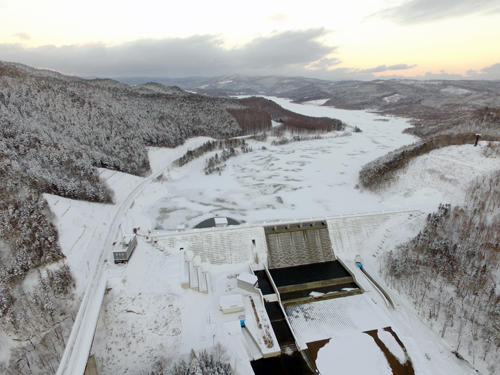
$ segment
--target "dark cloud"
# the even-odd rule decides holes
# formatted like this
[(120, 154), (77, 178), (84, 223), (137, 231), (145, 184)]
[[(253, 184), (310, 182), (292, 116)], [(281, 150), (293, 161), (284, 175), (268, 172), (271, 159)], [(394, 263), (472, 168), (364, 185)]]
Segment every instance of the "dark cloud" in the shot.
[(227, 49), (223, 48), (221, 39), (211, 35), (194, 36), (186, 38), (173, 38), (158, 40), (141, 40), (125, 43), (115, 46), (109, 46), (99, 43), (56, 47), (51, 45), (33, 48), (25, 47), (19, 44), (0, 44), (0, 56), (4, 60), (21, 62), (32, 66), (49, 68), (68, 73), (86, 76), (114, 77), (133, 76), (156, 77), (160, 76), (177, 77), (198, 75), (210, 76), (236, 73), (247, 74), (306, 74), (304, 66), (324, 58), (334, 51), (335, 47), (326, 46), (317, 40), (328, 32), (323, 29), (313, 29), (302, 31), (289, 31), (255, 39), (240, 48)]
[(500, 4), (498, 0), (410, 0), (396, 7), (389, 8), (376, 13), (370, 17), (377, 17), (386, 18), (402, 24), (412, 24), (423, 23), (448, 18), (463, 16), (473, 14), (491, 14), (500, 12)]
[(242, 48), (232, 52), (240, 59), (239, 63), (243, 66), (248, 66), (252, 68), (280, 68), (289, 65), (303, 65), (317, 60), (332, 52), (334, 48), (320, 44), (316, 39), (326, 34), (325, 29), (314, 29), (300, 32), (292, 31), (285, 32), (269, 37), (263, 37), (255, 39)]
[(390, 65), (388, 66), (384, 64), (385, 65), (380, 65), (376, 67), (362, 70), (363, 73), (376, 73), (390, 71), (401, 70), (405, 70), (413, 68), (417, 66), (416, 64), (411, 65), (405, 64), (400, 64)]
[(434, 72), (426, 72), (422, 77), (418, 77), (418, 78), (428, 80), (461, 80), (466, 79), (466, 76), (458, 74), (450, 73), (445, 72), (447, 71), (442, 70), (436, 73)]
[(481, 79), (496, 80), (500, 80), (500, 62), (499, 62), (481, 69), (481, 70), (478, 71), (470, 70), (466, 73), (468, 78)]
[[(35, 67), (52, 69), (65, 73), (88, 77), (103, 77), (118, 78), (131, 77), (156, 78), (161, 77), (216, 76), (234, 74), (261, 75), (302, 76), (334, 80), (367, 80), (376, 78), (375, 73), (395, 71), (395, 73), (417, 66), (408, 64), (382, 65), (367, 69), (336, 67), (342, 62), (337, 58), (332, 56), (336, 51), (336, 47), (328, 46), (318, 40), (328, 32), (323, 28), (301, 31), (292, 31), (274, 34), (268, 37), (257, 38), (239, 48), (225, 49), (221, 38), (211, 35), (201, 35), (184, 38), (172, 38), (157, 40), (140, 40), (109, 47), (101, 43), (81, 45), (71, 45), (58, 47), (50, 45), (32, 48), (26, 47), (21, 44), (0, 44), (0, 59), (23, 63)], [(441, 78), (456, 79), (472, 78), (477, 79), (500, 79), (500, 63), (475, 71), (471, 71), (465, 76), (447, 74), (446, 72), (432, 73), (415, 78), (437, 79)]]

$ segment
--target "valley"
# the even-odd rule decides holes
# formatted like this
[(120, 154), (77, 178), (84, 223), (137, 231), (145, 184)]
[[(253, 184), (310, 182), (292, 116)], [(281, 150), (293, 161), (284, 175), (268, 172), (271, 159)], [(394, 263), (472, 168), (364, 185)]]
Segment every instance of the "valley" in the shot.
[[(318, 106), (322, 103), (294, 104), (283, 99), (271, 98), (284, 107), (305, 114), (337, 117), (350, 126), (358, 126), (362, 132), (325, 133), (318, 139), (294, 142), (278, 146), (272, 144), (276, 136), (268, 135), (266, 140), (246, 140), (253, 150), (228, 160), (226, 168), (219, 174), (205, 175), (203, 171), (205, 161), (211, 152), (178, 168), (172, 162), (190, 149), (205, 142), (210, 138), (195, 138), (176, 149), (150, 148), (148, 153), (153, 173), (147, 180), (121, 173), (100, 169), (100, 176), (114, 192), (116, 201), (124, 208), (113, 222), (116, 241), (136, 228), (145, 236), (163, 233), (180, 233), (213, 216), (231, 217), (251, 227), (260, 223), (323, 217), (330, 217), (336, 228), (331, 236), (335, 253), (355, 272), (352, 261), (356, 253), (361, 253), (371, 270), (377, 270), (384, 254), (416, 233), (423, 225), (424, 214), (433, 211), (442, 200), (457, 204), (463, 201), (466, 188), (475, 178), (496, 169), (496, 160), (483, 155), (484, 143), (478, 147), (466, 146), (447, 147), (416, 159), (388, 191), (370, 192), (357, 188), (357, 174), (363, 164), (415, 139), (402, 131), (409, 125), (406, 120), (390, 117), (385, 121), (376, 121), (381, 116), (369, 112), (334, 109)], [(101, 248), (108, 265), (103, 275), (108, 283), (91, 352), (97, 360), (99, 373), (140, 372), (159, 359), (187, 356), (191, 349), (199, 350), (228, 340), (221, 321), (217, 324), (216, 297), (224, 290), (235, 290), (228, 276), (248, 269), (248, 259), (222, 266), (204, 265), (214, 283), (215, 296), (179, 289), (182, 279), (183, 257), (176, 253), (175, 246), (153, 246), (140, 239), (138, 249), (127, 266), (111, 266), (109, 245)], [(62, 246), (70, 264), (79, 264), (78, 254), (84, 252), (88, 258), (99, 257), (98, 246), (90, 246), (72, 235), (82, 225), (91, 226), (97, 219), (109, 223), (105, 213), (99, 213), (98, 205), (86, 204), (73, 210), (67, 199), (47, 195), (51, 209), (60, 217), (57, 226), (62, 236)], [(439, 373), (440, 369), (456, 366), (457, 373), (469, 373), (468, 367), (461, 365), (436, 337), (427, 354), (418, 351), (413, 343), (410, 353), (417, 370)], [(369, 324), (362, 314), (359, 330), (396, 325), (400, 333), (408, 329), (403, 316), (396, 317), (383, 312), (381, 322)], [(250, 370), (239, 343), (227, 353), (238, 373)], [(343, 221), (371, 212), (387, 212), (386, 217), (374, 215), (375, 221), (365, 221), (346, 232)], [(365, 303), (384, 303), (360, 275), (356, 275), (370, 297)], [(434, 335), (423, 323), (419, 323), (419, 335), (412, 340), (423, 340)], [(407, 302), (397, 298), (401, 314), (412, 314)], [(76, 275), (82, 286), (88, 282), (88, 270)], [(193, 306), (203, 303), (209, 315), (199, 315)], [(337, 240), (349, 235), (350, 248)], [(107, 225), (100, 225), (96, 229), (106, 236)], [(130, 195), (137, 183), (142, 186), (138, 194)], [(207, 319), (212, 324), (192, 326), (195, 321), (201, 323)], [(481, 166), (480, 170), (471, 169), (471, 160)], [(448, 171), (452, 165), (456, 173), (451, 177)], [(86, 225), (81, 220), (85, 217), (92, 219)], [(407, 342), (409, 333), (403, 333), (403, 341)], [(421, 212), (413, 218), (411, 212)]]

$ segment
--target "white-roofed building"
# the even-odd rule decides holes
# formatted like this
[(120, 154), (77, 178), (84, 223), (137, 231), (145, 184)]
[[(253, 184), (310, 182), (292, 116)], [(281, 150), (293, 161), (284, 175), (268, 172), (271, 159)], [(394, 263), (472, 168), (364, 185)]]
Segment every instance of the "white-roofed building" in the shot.
[(240, 273), (237, 278), (237, 286), (240, 288), (245, 289), (250, 291), (254, 291), (257, 284), (258, 279), (255, 275), (245, 272), (244, 273)]
[(242, 295), (238, 294), (233, 294), (229, 295), (225, 295), (221, 296), (219, 302), (219, 306), (222, 312), (226, 314), (230, 313), (239, 312), (244, 310), (244, 305), (242, 297)]
[(224, 227), (228, 226), (228, 221), (226, 217), (215, 217), (214, 219), (216, 228), (217, 227)]

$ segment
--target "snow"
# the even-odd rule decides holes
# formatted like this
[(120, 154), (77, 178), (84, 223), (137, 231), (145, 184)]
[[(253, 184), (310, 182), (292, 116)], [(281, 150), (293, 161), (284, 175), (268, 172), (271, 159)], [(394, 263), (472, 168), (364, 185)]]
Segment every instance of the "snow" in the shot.
[(343, 338), (340, 340), (332, 340), (319, 350), (316, 363), (319, 371), (323, 374), (333, 374), (333, 368), (335, 373), (346, 374), (365, 374), (382, 375), (393, 374), (383, 354), (374, 341), (369, 335), (362, 333), (358, 333)]
[[(238, 288), (236, 274), (250, 271), (248, 265), (212, 266), (207, 268), (213, 285), (206, 294), (196, 290), (182, 288), (182, 281), (184, 270), (184, 254), (180, 251), (161, 251), (142, 239), (127, 266), (110, 266), (107, 290), (100, 316), (92, 351), (96, 356), (100, 373), (106, 374), (123, 373), (139, 373), (150, 368), (156, 359), (166, 355), (176, 360), (189, 355), (192, 349), (199, 350), (211, 347), (220, 342), (226, 349), (234, 368), (248, 369), (249, 359), (241, 354), (241, 348), (249, 346), (245, 342), (235, 345), (234, 340), (244, 339), (240, 328), (236, 328), (235, 322), (239, 325), (240, 316), (244, 315), (248, 329), (259, 343), (264, 352), (275, 352), (280, 349), (273, 334), (273, 346), (269, 348), (265, 347), (262, 338), (263, 330), (258, 327), (250, 300), (252, 298), (263, 327), (270, 326), (258, 293)], [(221, 306), (229, 311), (223, 312), (219, 310)], [(122, 353), (130, 353), (126, 357)]]
[[(389, 295), (396, 306), (395, 310), (388, 309), (383, 298), (364, 275), (354, 264), (355, 255), (361, 255), (365, 270), (383, 286), (377, 275), (383, 253), (394, 249), (396, 245), (417, 234), (422, 227), (426, 216), (424, 212), (409, 212), (374, 214), (356, 216), (352, 215), (338, 218), (332, 218), (327, 221), (336, 255), (348, 266), (365, 293), (359, 297), (366, 298), (377, 307), (349, 314), (348, 323), (357, 315), (362, 323), (372, 320), (371, 327), (353, 324), (349, 325), (341, 321), (343, 328), (341, 332), (343, 336), (358, 333), (365, 330), (378, 329), (378, 335), (396, 357), (402, 358), (401, 352), (380, 328), (390, 325), (405, 345), (416, 374), (430, 374), (445, 375), (450, 373), (457, 374), (474, 374), (473, 370), (465, 363), (457, 360), (451, 352), (453, 350), (414, 313), (410, 302), (393, 293)], [(324, 308), (316, 307), (319, 322), (311, 323), (311, 338), (327, 337), (336, 332), (329, 332), (324, 322), (334, 313)], [(302, 317), (296, 314), (291, 323), (301, 326), (303, 320), (312, 314), (306, 314)], [(375, 321), (372, 314), (377, 312), (380, 322)], [(358, 314), (366, 314), (366, 319)], [(353, 300), (349, 296), (346, 301)], [(342, 302), (348, 306), (349, 302)], [(337, 319), (335, 324), (340, 324)]]
[(458, 87), (453, 86), (449, 86), (440, 90), (442, 93), (456, 95), (465, 95), (471, 93), (471, 91), (469, 90)]
[(254, 275), (249, 273), (243, 272), (245, 273), (240, 273), (237, 278), (238, 281), (241, 281), (245, 283), (250, 285), (254, 285), (256, 284), (258, 280), (257, 276)]
[(277, 127), (283, 124), (281, 123), (273, 120), (271, 121), (272, 125), (272, 129), (273, 128)]
[[(85, 287), (83, 298), (58, 369), (57, 374), (70, 374), (83, 372), (93, 339), (93, 333), (96, 326), (106, 286), (106, 265), (111, 263), (112, 259), (111, 249), (114, 241), (119, 240), (119, 234), (130, 234), (133, 227), (129, 226), (130, 222), (126, 217), (126, 213), (135, 203), (134, 198), (141, 194), (145, 186), (161, 174), (161, 170), (145, 179), (120, 173), (107, 176), (105, 171), (100, 170), (108, 184), (116, 174), (120, 182), (115, 190), (115, 205), (110, 206), (106, 213), (100, 216), (107, 218), (101, 223), (93, 223), (89, 241), (78, 245), (78, 252), (74, 249), (78, 239), (73, 242), (73, 246), (69, 249), (61, 242), (64, 255), (69, 254), (68, 262), (77, 282), (84, 280), (80, 285), (80, 290)], [(79, 222), (60, 221), (58, 216), (58, 230), (65, 230), (71, 232), (75, 235), (81, 227)], [(188, 146), (199, 140), (195, 139), (167, 154), (168, 158), (165, 169), (169, 166), (169, 162), (185, 152)], [(49, 206), (58, 205), (56, 200), (53, 205), (49, 202)], [(131, 179), (136, 179), (136, 184), (130, 182)], [(69, 259), (75, 253), (74, 259)], [(82, 265), (87, 263), (87, 269)]]
[[(271, 146), (272, 137), (265, 142), (248, 141), (255, 151), (227, 160), (227, 168), (219, 175), (204, 176), (203, 169), (205, 161), (211, 154), (193, 161), (183, 168), (171, 170), (167, 179), (159, 184), (152, 184), (141, 197), (142, 215), (149, 218), (148, 226), (161, 230), (175, 230), (180, 222), (191, 228), (206, 217), (225, 216), (248, 222), (286, 218), (303, 218), (372, 211), (401, 209), (399, 202), (389, 205), (374, 195), (354, 188), (357, 183), (357, 173), (363, 164), (403, 144), (410, 143), (416, 138), (400, 132), (409, 126), (406, 120), (391, 118), (385, 123), (373, 121), (378, 115), (362, 111), (350, 111), (312, 105), (294, 104), (282, 99), (271, 98), (290, 109), (312, 115), (336, 117), (353, 126), (359, 126), (363, 133), (344, 133), (340, 138), (338, 133), (327, 135), (323, 139), (291, 143), (283, 146)], [(413, 202), (406, 202), (406, 207), (414, 207)]]
[[(366, 292), (362, 295), (311, 303), (309, 309), (319, 317), (311, 322), (298, 312), (290, 320), (302, 342), (331, 337), (331, 343), (320, 350), (318, 359), (327, 357), (330, 350), (347, 366), (349, 355), (354, 356), (353, 345), (366, 350), (367, 362), (372, 361), (375, 369), (385, 369), (378, 361), (379, 350), (371, 338), (360, 331), (391, 326), (405, 343), (417, 373), (467, 373), (439, 338), (412, 314), (405, 300), (395, 300), (401, 311), (391, 312), (369, 282), (353, 264), (354, 255), (361, 254), (368, 270), (374, 275), (379, 266), (379, 256), (419, 231), (426, 213), (443, 201), (459, 201), (468, 182), (478, 175), (497, 167), (496, 159), (481, 157), (481, 147), (453, 146), (416, 158), (389, 191), (377, 194), (356, 189), (358, 173), (362, 165), (403, 145), (413, 142), (416, 138), (401, 132), (410, 125), (403, 119), (387, 116), (387, 122), (375, 121), (379, 115), (363, 111), (349, 111), (310, 104), (295, 104), (283, 99), (271, 98), (288, 109), (309, 115), (334, 117), (362, 129), (362, 133), (333, 133), (320, 139), (273, 146), (271, 136), (265, 142), (247, 141), (255, 151), (228, 160), (226, 169), (219, 175), (204, 175), (204, 160), (215, 153), (210, 153), (180, 168), (171, 164), (184, 153), (210, 139), (206, 137), (195, 138), (174, 149), (150, 148), (148, 152), (153, 173), (145, 178), (102, 169), (100, 175), (114, 192), (115, 204), (107, 205), (80, 202), (49, 195), (45, 195), (55, 215), (61, 246), (77, 282), (77, 296), (83, 296), (82, 313), (78, 315), (68, 349), (81, 361), (86, 359), (95, 323), (99, 319), (92, 351), (97, 355), (100, 374), (145, 372), (157, 357), (167, 354), (177, 359), (189, 355), (191, 349), (199, 350), (221, 342), (227, 349), (232, 365), (243, 373), (250, 373), (248, 361), (253, 355), (245, 335), (236, 329), (239, 313), (223, 315), (219, 308), (220, 295), (242, 294), (249, 327), (257, 327), (248, 297), (252, 297), (259, 316), (265, 319), (261, 295), (237, 287), (237, 275), (246, 272), (255, 260), (264, 261), (266, 257), (265, 237), (261, 226), (254, 224), (269, 221), (329, 217), (328, 225), (335, 252), (350, 268)], [(181, 248), (191, 251), (209, 277), (211, 285), (206, 293), (182, 287), (186, 278), (184, 253)], [(111, 255), (112, 242), (120, 240), (139, 226), (139, 245), (127, 265), (113, 265)], [(178, 232), (179, 225), (190, 227), (209, 217), (232, 217), (249, 225)], [(159, 230), (169, 233), (153, 245), (145, 238)], [(357, 215), (370, 211), (383, 213), (374, 215)], [(229, 254), (223, 253), (226, 248), (237, 249)], [(350, 354), (341, 351), (351, 346)], [(256, 240), (255, 247), (251, 247), (251, 238)], [(250, 353), (242, 355), (242, 346)], [(207, 252), (218, 247), (221, 251)], [(277, 345), (273, 334), (273, 348)]]
[(286, 307), (286, 311), (289, 317), (290, 322), (295, 333), (302, 342), (311, 342), (331, 338), (339, 338), (356, 332), (360, 332), (389, 326), (391, 322), (380, 307), (364, 294), (347, 297), (332, 299), (306, 304)]
[(248, 347), (243, 344), (245, 341), (244, 334), (241, 328), (239, 320), (224, 323), (223, 328), (224, 342), (226, 346), (232, 348), (232, 359), (231, 364), (235, 374), (242, 375), (254, 375), (254, 373), (249, 362), (248, 358), (253, 358), (252, 353), (248, 351)]
[(8, 363), (10, 356), (10, 349), (14, 347), (15, 346), (13, 340), (9, 337), (3, 332), (0, 332), (0, 363)]
[[(159, 172), (181, 156), (188, 150), (192, 150), (206, 142), (214, 140), (213, 138), (209, 137), (197, 137), (186, 140), (183, 145), (175, 148), (171, 148), (151, 147), (148, 148), (148, 156), (150, 163), (151, 168), (153, 173)], [(114, 185), (110, 185), (114, 187)]]
[(406, 169), (401, 173), (396, 181), (381, 194), (388, 205), (397, 206), (407, 201), (417, 202), (419, 208), (429, 211), (434, 210), (439, 202), (448, 203), (455, 205), (464, 203), (465, 193), (468, 186), (474, 179), (497, 169), (499, 164), (498, 159), (485, 157), (484, 152), (487, 142), (480, 142), (478, 148), (471, 145), (451, 146), (435, 150), (412, 160)]
[[(59, 235), (59, 240), (63, 253), (76, 281), (77, 295), (82, 295), (91, 273), (96, 266), (96, 262), (99, 255), (99, 247), (93, 245), (93, 240), (98, 239), (102, 239), (108, 226), (107, 225), (111, 220), (113, 206), (103, 204), (72, 200), (49, 194), (43, 194), (56, 218), (55, 222)], [(134, 177), (132, 176), (120, 173), (124, 177)]]
[(402, 364), (403, 364), (407, 361), (407, 357), (403, 350), (396, 340), (392, 334), (384, 330), (379, 329), (377, 332), (377, 335), (381, 340), (388, 348), (391, 353), (397, 357), (398, 361)]
[(243, 311), (244, 309), (243, 301), (242, 296), (241, 294), (235, 294), (231, 295), (224, 295), (220, 297), (219, 305), (221, 310), (225, 313), (229, 313)]
[(395, 103), (405, 97), (399, 94), (394, 94), (383, 98), (383, 100), (387, 103)]
[(223, 217), (217, 217), (213, 220), (215, 220), (215, 223), (216, 227), (226, 226), (228, 225), (228, 221), (227, 218)]

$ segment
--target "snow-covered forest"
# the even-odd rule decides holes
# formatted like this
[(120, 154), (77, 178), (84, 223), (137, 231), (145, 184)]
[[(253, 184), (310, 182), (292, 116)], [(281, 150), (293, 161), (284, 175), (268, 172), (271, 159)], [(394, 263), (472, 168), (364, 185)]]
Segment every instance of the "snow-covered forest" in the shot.
[(188, 361), (181, 359), (175, 362), (169, 361), (163, 358), (158, 360), (154, 363), (153, 368), (150, 372), (144, 373), (147, 375), (189, 375), (193, 374), (198, 375), (233, 375), (234, 373), (229, 362), (229, 360), (223, 347), (219, 344), (212, 347), (210, 351), (204, 350), (198, 353), (191, 351)]
[(181, 91), (164, 93), (145, 88), (137, 89), (109, 81), (88, 81), (40, 72), (16, 65), (0, 64), (0, 118), (2, 123), (0, 140), (2, 196), (0, 235), (11, 251), (11, 262), (1, 262), (0, 279), (4, 284), (21, 277), (34, 266), (53, 261), (61, 257), (57, 244), (57, 234), (45, 216), (46, 207), (40, 196), (42, 192), (91, 201), (110, 202), (113, 198), (98, 178), (95, 167), (103, 167), (141, 175), (150, 170), (145, 145), (176, 146), (189, 137), (200, 135), (224, 137), (240, 134), (241, 130), (233, 117), (226, 111), (227, 107), (238, 105), (227, 100), (196, 96)]
[(500, 317), (500, 299), (496, 283), (500, 260), (500, 171), (478, 179), (468, 190), (465, 205), (452, 207), (448, 204), (442, 204), (436, 212), (429, 215), (425, 226), (416, 237), (401, 245), (393, 252), (388, 253), (383, 271), (389, 284), (395, 289), (408, 296), (417, 311), (441, 337), (451, 344), (457, 355), (467, 359), (475, 366), (487, 368), (489, 363), (488, 372), (495, 373), (493, 366), (498, 363), (500, 340), (498, 333)]

